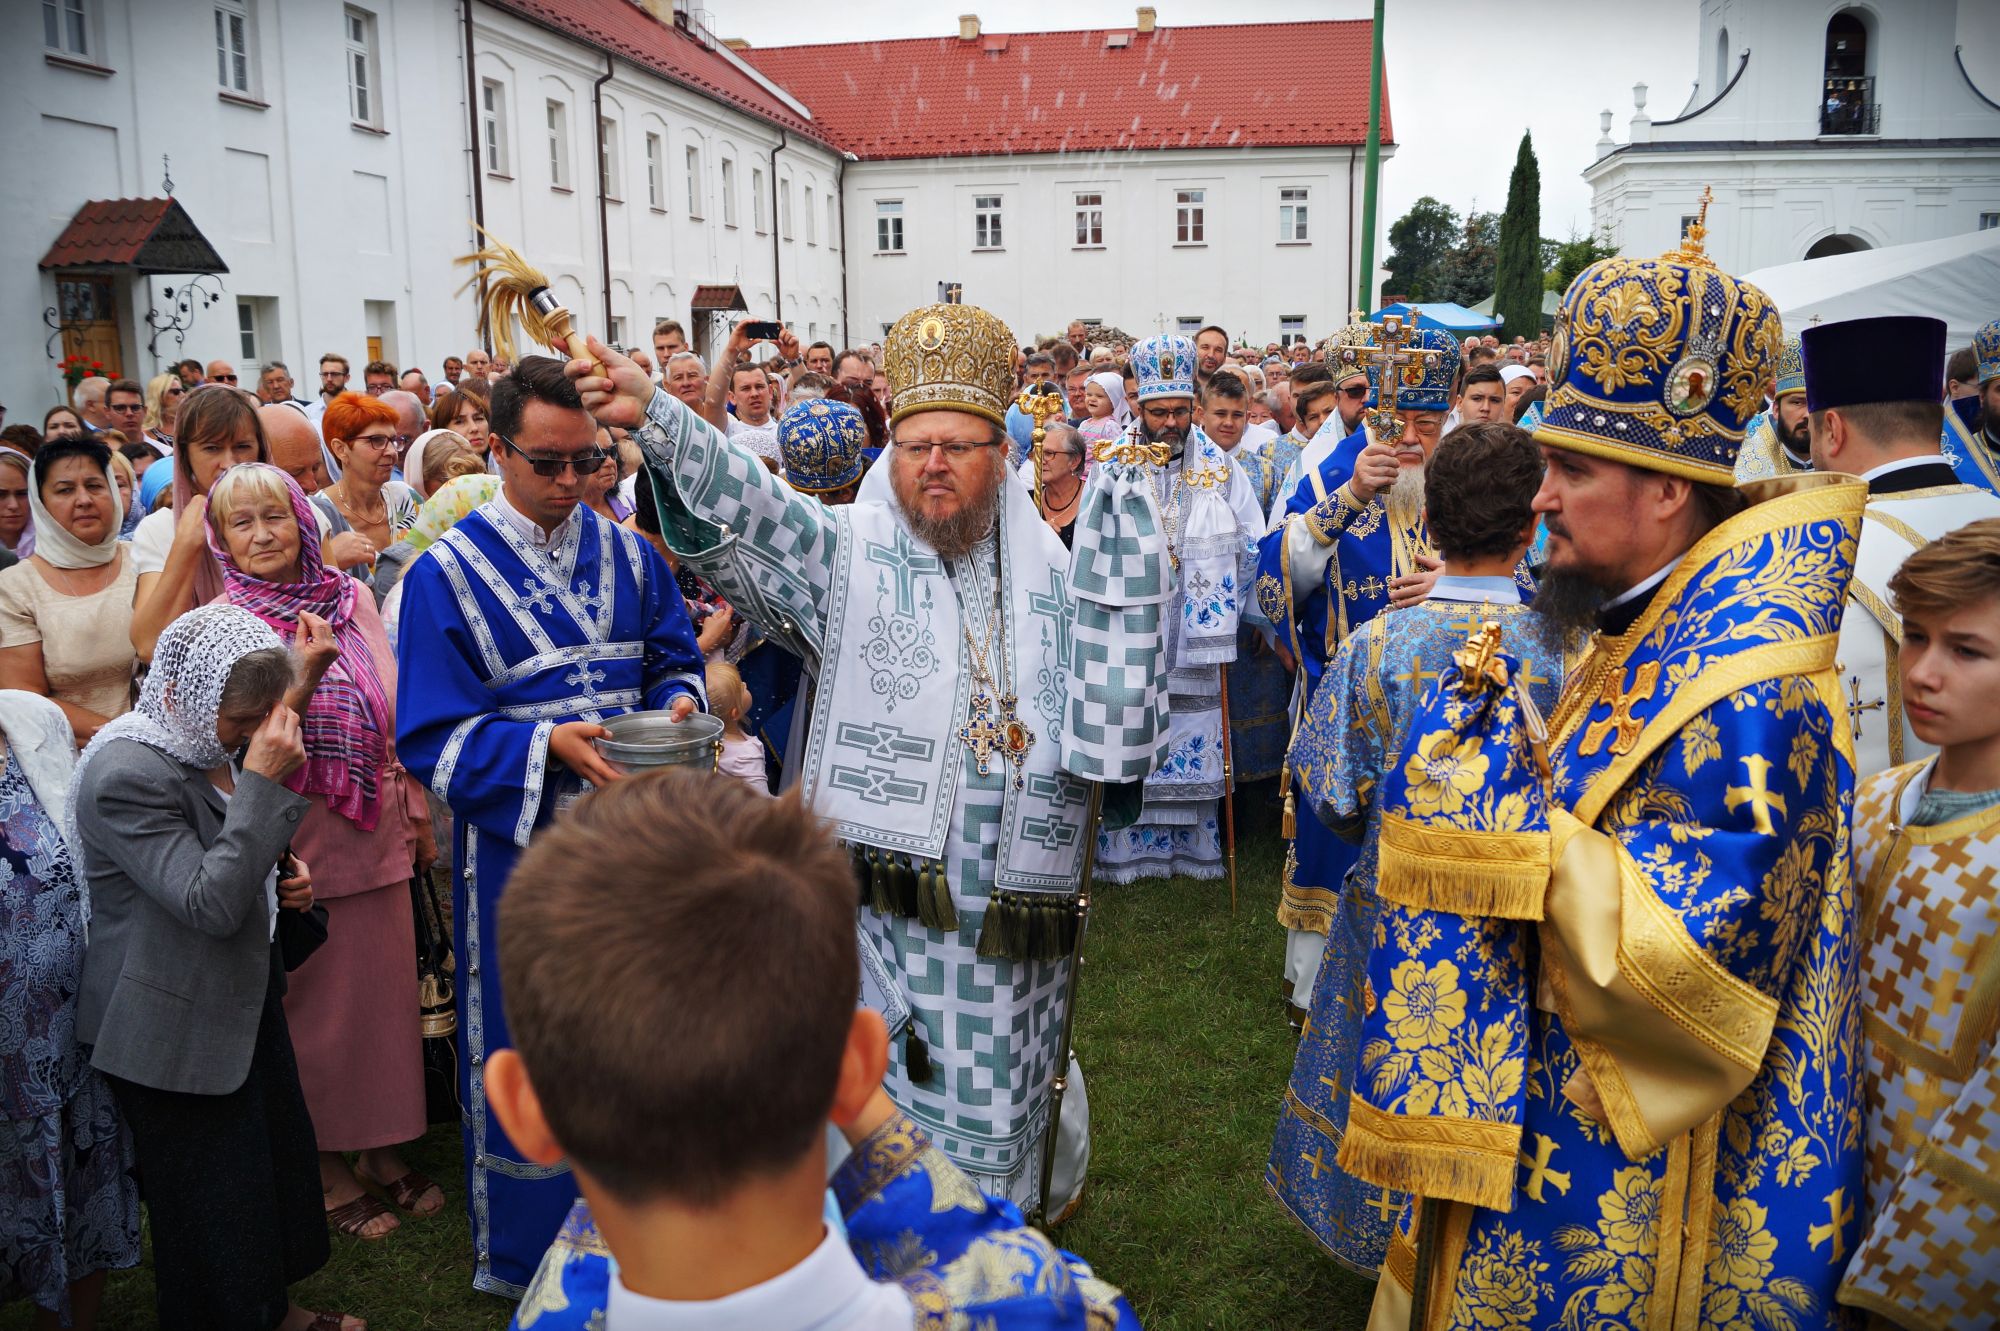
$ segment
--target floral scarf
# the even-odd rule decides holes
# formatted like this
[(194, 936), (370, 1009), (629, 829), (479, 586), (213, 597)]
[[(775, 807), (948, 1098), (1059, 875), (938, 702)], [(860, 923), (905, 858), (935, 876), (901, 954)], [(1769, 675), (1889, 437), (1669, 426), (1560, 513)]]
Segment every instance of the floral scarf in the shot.
[[(222, 569), (229, 602), (252, 613), (288, 641), (296, 632), (301, 611), (324, 617), (334, 631), (340, 652), (315, 690), (301, 723), (307, 763), (284, 784), (298, 793), (323, 795), (330, 807), (367, 832), (379, 825), (389, 712), (386, 694), (368, 641), (354, 613), (361, 583), (323, 564), (317, 520), (308, 499), (289, 475), (268, 463), (244, 463), (218, 476), (210, 494), (232, 473), (257, 468), (279, 477), (285, 485), (300, 535), (299, 582), (287, 584), (267, 582), (238, 569), (215, 525), (214, 507), (209, 508), (208, 545)], [(235, 475), (231, 488), (246, 479)]]

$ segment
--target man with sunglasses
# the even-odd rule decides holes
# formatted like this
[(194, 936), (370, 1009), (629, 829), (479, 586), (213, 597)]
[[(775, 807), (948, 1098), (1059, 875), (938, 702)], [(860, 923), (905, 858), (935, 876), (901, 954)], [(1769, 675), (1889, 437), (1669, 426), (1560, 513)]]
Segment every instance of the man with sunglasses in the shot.
[[(817, 680), (798, 766), (803, 795), (848, 845), (861, 875), (863, 956), (897, 1022), (885, 1089), (981, 1187), (1034, 1213), (1048, 1165), (1047, 1214), (1060, 1215), (1081, 1189), (1088, 1137), (1079, 1073), (1063, 1046), (1066, 960), (1074, 943), (1090, 803), (1084, 778), (1124, 783), (1104, 807), (1130, 808), (1162, 751), (1161, 590), (1169, 562), (1158, 513), (1142, 522), (1153, 466), (1134, 443), (1129, 461), (1100, 461), (1090, 484), (1117, 487), (1096, 508), (1087, 490), (1074, 540), (1087, 577), (1072, 584), (1070, 556), (1006, 461), (1004, 417), (1014, 393), (1015, 337), (999, 319), (975, 306), (937, 303), (906, 314), (888, 334), (882, 358), (892, 387), (889, 443), (850, 505), (831, 507), (769, 473), (755, 456), (596, 340), (568, 369), (601, 424), (629, 428), (646, 457), (666, 542), (764, 635), (797, 654)], [(1142, 534), (1113, 547), (1114, 515)], [(1079, 1088), (1058, 1104), (1052, 1073)]]
[(705, 704), (704, 663), (672, 570), (638, 535), (598, 515), (583, 502), (586, 479), (613, 463), (561, 362), (531, 355), (493, 385), (489, 423), (502, 489), (414, 560), (402, 580), (397, 746), (399, 759), (450, 806), (455, 816), (454, 911), (458, 932), (459, 1062), (477, 1289), (520, 1297), (577, 1193), (568, 1171), (527, 1162), (487, 1110), (483, 1070), (487, 1052), (509, 1044), (492, 933), (500, 893), (522, 848), (584, 785), (603, 786), (622, 777), (596, 750), (605, 719), (636, 710), (667, 710), (680, 720)]

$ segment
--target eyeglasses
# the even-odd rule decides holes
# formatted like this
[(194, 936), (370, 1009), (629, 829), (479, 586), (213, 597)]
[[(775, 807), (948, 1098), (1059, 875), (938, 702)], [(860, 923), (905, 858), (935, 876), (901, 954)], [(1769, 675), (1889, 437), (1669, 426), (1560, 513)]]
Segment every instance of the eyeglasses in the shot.
[(1192, 406), (1164, 408), (1147, 405), (1142, 408), (1142, 412), (1148, 420), (1159, 421), (1181, 421), (1192, 420)]
[(494, 433), (491, 437), (498, 440), (528, 464), (538, 476), (551, 479), (560, 476), (565, 468), (573, 469), (576, 475), (581, 477), (593, 474), (611, 460), (611, 455), (600, 450), (569, 457), (552, 458), (532, 455), (523, 450), (505, 435)]
[(943, 442), (935, 443), (911, 441), (893, 441), (893, 446), (901, 456), (916, 460), (927, 460), (933, 451), (941, 448), (949, 462), (956, 462), (964, 460), (977, 450), (999, 446), (991, 441), (979, 443), (961, 442)]
[(1370, 391), (1368, 386), (1365, 382), (1360, 384), (1344, 386), (1339, 389), (1341, 395), (1354, 400), (1360, 400), (1365, 399)]
[(219, 382), (223, 383), (234, 384), (239, 381), (239, 376), (235, 374), (229, 374), (225, 375), (214, 375), (209, 377), (209, 382)]
[(348, 442), (353, 445), (365, 445), (378, 452), (384, 452), (406, 446), (410, 439), (408, 435), (389, 435), (370, 434), (355, 437)]
[(144, 410), (144, 403), (125, 403), (121, 404), (107, 404), (105, 409), (109, 412), (120, 414), (142, 414)]

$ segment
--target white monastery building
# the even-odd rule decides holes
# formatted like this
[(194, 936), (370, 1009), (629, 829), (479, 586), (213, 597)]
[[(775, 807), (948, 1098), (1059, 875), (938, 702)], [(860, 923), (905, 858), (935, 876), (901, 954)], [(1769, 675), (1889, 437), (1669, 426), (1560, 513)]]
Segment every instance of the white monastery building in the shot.
[(957, 34), (931, 39), (759, 50), (718, 39), (684, 0), (23, 0), (0, 7), (0, 76), (9, 90), (0, 169), (16, 186), (0, 198), (0, 399), (21, 422), (66, 396), (58, 362), (78, 353), (140, 381), (183, 358), (232, 360), (250, 387), (260, 363), (286, 361), (301, 393), (312, 393), (322, 351), (427, 371), (479, 341), (478, 313), (452, 260), (476, 247), (475, 220), (541, 267), (582, 326), (621, 345), (647, 345), (655, 321), (678, 318), (703, 349), (731, 317), (778, 315), (806, 341), (864, 342), (948, 282), (1006, 319), (1023, 340), (1081, 318), (1139, 333), (1216, 322), (1261, 341), (1335, 326), (1354, 300), (1371, 26), (1363, 21), (1167, 28), (1144, 6), (1128, 29), (1030, 34), (989, 34), (969, 15)]
[(1668, 119), (1649, 118), (1647, 85), (1638, 84), (1626, 143), (1611, 139), (1612, 111), (1603, 112), (1597, 160), (1582, 173), (1593, 189), (1593, 226), (1626, 254), (1657, 254), (1674, 247), (1705, 186), (1713, 187), (1707, 250), (1724, 271), (1743, 273), (1780, 263), (1950, 236), (2000, 225), (2000, 10), (1988, 0), (1886, 0), (1850, 5), (1813, 0), (1700, 0), (1699, 76), (1685, 107)]

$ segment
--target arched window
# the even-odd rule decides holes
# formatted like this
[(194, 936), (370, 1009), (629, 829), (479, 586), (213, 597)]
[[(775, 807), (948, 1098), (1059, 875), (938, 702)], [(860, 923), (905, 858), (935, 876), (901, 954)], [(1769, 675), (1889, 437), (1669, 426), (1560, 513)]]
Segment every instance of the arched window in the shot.
[(1807, 260), (1865, 251), (1872, 248), (1868, 241), (1861, 237), (1845, 233), (1833, 233), (1819, 239), (1810, 246), (1804, 256)]
[(1728, 29), (1724, 26), (1718, 31), (1715, 55), (1715, 71), (1712, 89), (1708, 92), (1710, 99), (1720, 94), (1721, 90), (1728, 84), (1730, 76), (1730, 46)]
[(1829, 20), (1826, 31), (1821, 116), (1822, 135), (1879, 133), (1879, 112), (1871, 70), (1869, 25), (1859, 12), (1844, 9)]

